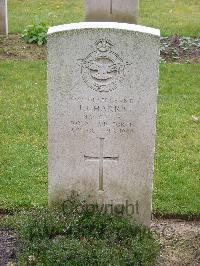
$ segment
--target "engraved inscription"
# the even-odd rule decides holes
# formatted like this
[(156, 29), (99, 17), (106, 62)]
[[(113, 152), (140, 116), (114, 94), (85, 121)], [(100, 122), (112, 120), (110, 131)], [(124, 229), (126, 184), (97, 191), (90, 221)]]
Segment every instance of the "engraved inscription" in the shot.
[(112, 51), (113, 44), (109, 40), (105, 39), (101, 39), (96, 42), (96, 51), (89, 54), (86, 58), (82, 60), (82, 64), (81, 71), (82, 77), (87, 86), (92, 89), (99, 92), (107, 92), (112, 91), (116, 89), (120, 82), (124, 77), (124, 72), (126, 64), (119, 56), (119, 55)]
[[(126, 114), (132, 113), (134, 108), (134, 99), (125, 97), (116, 98), (98, 97), (76, 97), (72, 96), (70, 99), (72, 105), (77, 115), (76, 119), (71, 119), (69, 127), (70, 132), (74, 134), (80, 133), (99, 134), (100, 136), (106, 134), (115, 134), (123, 136), (134, 134), (136, 127), (136, 122), (134, 117), (131, 119), (126, 118)], [(114, 116), (113, 118), (112, 113)]]
[(95, 161), (99, 161), (99, 191), (103, 191), (104, 190), (103, 183), (103, 177), (104, 179), (103, 173), (104, 175), (103, 170), (103, 164), (105, 160), (113, 161), (117, 161), (119, 160), (119, 156), (113, 157), (104, 157), (103, 153), (104, 145), (104, 138), (100, 138), (100, 155), (99, 157), (95, 157), (89, 156), (84, 155), (84, 159), (86, 160)]

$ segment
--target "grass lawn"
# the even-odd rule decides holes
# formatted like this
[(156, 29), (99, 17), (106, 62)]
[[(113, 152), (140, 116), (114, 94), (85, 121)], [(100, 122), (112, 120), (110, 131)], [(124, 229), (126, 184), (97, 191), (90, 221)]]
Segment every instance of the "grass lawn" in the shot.
[(157, 149), (156, 151), (154, 193), (153, 202), (154, 212), (162, 214), (180, 214), (185, 215), (200, 214), (200, 170), (199, 166), (200, 160), (200, 122), (196, 123), (192, 121), (192, 115), (200, 116), (200, 92), (199, 90), (200, 78), (199, 74), (200, 70), (200, 65), (177, 65), (162, 65), (160, 73), (160, 86), (158, 102), (157, 139)]
[[(199, 14), (200, 10), (199, 5), (199, 0), (147, 0), (140, 0), (140, 18), (139, 23), (143, 25), (155, 27), (161, 29), (161, 33), (166, 36), (175, 34), (187, 36), (200, 36), (200, 18)], [(25, 1), (17, 0), (8, 0), (9, 28), (9, 32), (22, 32), (26, 26), (37, 21), (47, 22), (50, 25), (55, 25), (67, 23), (83, 21), (84, 20), (83, 9), (84, 0), (51, 0), (47, 1), (43, 0), (23, 0)]]
[(38, 204), (44, 204), (47, 200), (47, 112), (46, 73), (46, 63), (42, 62), (0, 62), (0, 125), (1, 129), (0, 138), (1, 153), (0, 164), (0, 208), (27, 207), (32, 207)]
[[(46, 81), (46, 62), (42, 61), (33, 62), (29, 61), (5, 61), (0, 63), (0, 124), (1, 128), (0, 139), (0, 145), (2, 149), (0, 161), (0, 209), (13, 209), (30, 208), (47, 204), (47, 104)], [(200, 98), (199, 85), (200, 79), (199, 75), (200, 65), (175, 65), (161, 65), (158, 113), (158, 121), (157, 126), (158, 130), (156, 159), (155, 167), (154, 195), (153, 200), (154, 212), (165, 214), (172, 214), (192, 215), (200, 213), (199, 166), (200, 156), (199, 152), (200, 148), (199, 135), (200, 137), (200, 123), (196, 123), (191, 120), (191, 116), (195, 115), (199, 116), (200, 110), (199, 102)]]

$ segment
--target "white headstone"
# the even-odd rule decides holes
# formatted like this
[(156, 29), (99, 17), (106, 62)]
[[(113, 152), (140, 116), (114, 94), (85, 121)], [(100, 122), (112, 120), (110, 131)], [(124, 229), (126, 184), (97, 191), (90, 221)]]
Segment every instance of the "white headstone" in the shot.
[(139, 4), (139, 0), (89, 0), (85, 0), (85, 20), (88, 21), (110, 21), (119, 22), (132, 23), (137, 24), (138, 16)]
[(151, 216), (152, 181), (153, 171), (155, 136), (157, 87), (159, 59), (159, 30), (125, 23), (86, 23), (81, 23), (58, 26), (49, 29), (48, 36), (48, 89), (49, 101), (48, 105), (49, 133), (49, 205), (65, 200), (72, 192), (76, 192), (81, 199), (85, 199), (90, 203), (98, 203), (104, 211), (122, 212), (138, 222), (149, 225)]
[(8, 25), (7, 10), (7, 0), (0, 0), (0, 35), (8, 34)]

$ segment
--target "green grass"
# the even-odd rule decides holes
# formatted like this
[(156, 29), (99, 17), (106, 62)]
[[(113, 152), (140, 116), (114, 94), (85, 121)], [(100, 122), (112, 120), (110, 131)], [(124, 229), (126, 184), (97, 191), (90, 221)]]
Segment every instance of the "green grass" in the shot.
[(154, 205), (154, 211), (163, 214), (178, 214), (187, 215), (200, 214), (200, 164), (200, 121), (196, 123), (192, 121), (192, 115), (200, 116), (200, 92), (199, 90), (200, 78), (199, 74), (200, 70), (200, 65), (164, 65), (161, 67), (160, 80), (160, 88), (159, 97), (157, 130), (158, 134), (157, 141), (157, 147), (155, 169), (155, 185), (153, 201)]
[[(175, 34), (187, 36), (200, 36), (200, 18), (199, 14), (200, 10), (199, 5), (199, 0), (178, 0), (174, 1), (170, 0), (140, 0), (140, 16), (139, 23), (143, 25), (155, 27), (161, 29), (161, 33), (165, 36)], [(48, 3), (44, 0), (23, 0), (25, 1), (17, 0), (8, 0), (9, 20), (9, 32), (22, 32), (26, 26), (35, 22), (36, 21), (46, 22), (50, 25), (54, 25), (84, 21), (83, 0), (49, 0)]]
[[(23, 208), (31, 208), (47, 204), (47, 104), (46, 81), (46, 62), (40, 61), (35, 62), (21, 61), (6, 61), (0, 63), (0, 125), (1, 129), (0, 138), (1, 153), (0, 164), (0, 209), (17, 210)], [(155, 167), (154, 194), (153, 201), (154, 212), (162, 214), (195, 215), (200, 213), (199, 165), (200, 159), (200, 143), (199, 139), (200, 133), (200, 122), (195, 123), (191, 120), (192, 115), (200, 116), (200, 94), (199, 90), (200, 76), (199, 78), (200, 65), (161, 65), (160, 76), (160, 83), (158, 111), (157, 134), (157, 145)]]
[(162, 36), (167, 36), (177, 34), (183, 36), (200, 36), (200, 17), (199, 15), (200, 11), (199, 0), (140, 0), (140, 18), (139, 23), (143, 25), (147, 25), (151, 27), (160, 28)]
[(47, 0), (49, 1), (43, 0), (26, 0), (22, 1), (18, 0), (8, 0), (9, 20), (9, 32), (22, 32), (27, 25), (37, 22), (44, 22), (50, 25), (54, 25), (70, 23), (83, 21), (83, 0)]
[(42, 62), (19, 62), (15, 61), (11, 62), (0, 62), (0, 125), (1, 129), (0, 138), (1, 153), (0, 164), (0, 208), (10, 208), (31, 207), (46, 203), (47, 199), (47, 112), (46, 73), (46, 63)]

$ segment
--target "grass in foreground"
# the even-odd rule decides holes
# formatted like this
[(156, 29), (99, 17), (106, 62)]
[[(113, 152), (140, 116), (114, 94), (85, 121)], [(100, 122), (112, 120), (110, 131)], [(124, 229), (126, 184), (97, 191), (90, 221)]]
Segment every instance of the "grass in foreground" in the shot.
[(143, 265), (149, 266), (153, 264), (159, 249), (158, 245), (153, 238), (149, 230), (144, 227), (132, 224), (122, 217), (107, 215), (100, 212), (98, 210), (94, 211), (85, 208), (76, 201), (69, 199), (66, 205), (65, 201), (65, 208), (56, 209), (52, 212), (47, 209), (42, 209), (26, 214), (22, 215), (17, 227), (17, 231), (22, 245), (21, 252), (19, 252), (19, 265), (46, 265), (50, 266), (59, 265), (132, 265)]
[[(17, 210), (23, 208), (31, 208), (47, 204), (47, 118), (46, 69), (46, 62), (10, 61), (0, 63), (0, 87), (1, 91), (0, 108), (0, 124), (1, 128), (0, 143), (1, 147), (0, 170), (1, 175), (0, 182), (0, 209)], [(154, 192), (153, 203), (154, 212), (162, 214), (187, 215), (199, 215), (200, 211), (199, 169), (200, 153), (199, 155), (200, 143), (199, 139), (200, 131), (200, 122), (192, 122), (192, 115), (199, 116), (200, 112), (199, 101), (200, 101), (199, 82), (199, 75), (200, 65), (161, 65), (160, 76), (160, 88), (158, 102), (157, 143), (155, 167)]]
[[(177, 34), (187, 36), (199, 36), (200, 32), (199, 27), (200, 22), (199, 11), (199, 0), (178, 0), (174, 1), (168, 0), (161, 0), (157, 1), (153, 0), (142, 0), (140, 3), (140, 15), (139, 24), (152, 27), (160, 28), (163, 36), (165, 36)], [(36, 21), (45, 22), (49, 25), (53, 25), (64, 24), (74, 22), (79, 22), (84, 20), (83, 9), (83, 5), (84, 1), (80, 0), (67, 0), (63, 1), (59, 0), (49, 0), (48, 3), (44, 0), (27, 0), (23, 1), (15, 0), (8, 0), (9, 22), (9, 32), (22, 32), (26, 26), (35, 22)]]

